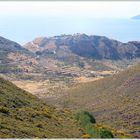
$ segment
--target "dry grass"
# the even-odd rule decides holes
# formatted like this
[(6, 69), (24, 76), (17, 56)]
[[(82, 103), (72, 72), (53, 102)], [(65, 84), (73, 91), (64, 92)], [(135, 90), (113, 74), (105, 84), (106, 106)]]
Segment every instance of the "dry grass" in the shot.
[(111, 126), (117, 129), (133, 134), (133, 136), (138, 137), (139, 137), (139, 129), (140, 131), (139, 122), (140, 113), (139, 109), (140, 103), (139, 101), (140, 97), (140, 65), (137, 65), (137, 66), (129, 68), (129, 69), (118, 74), (95, 81), (91, 82), (78, 84), (78, 85), (72, 88), (67, 91), (68, 95), (56, 101), (56, 103), (63, 106), (68, 107), (74, 110), (84, 110), (82, 109), (88, 110), (93, 113), (93, 115), (97, 118), (97, 122), (98, 121)]
[(29, 92), (31, 92), (31, 93), (36, 95), (38, 93), (42, 92), (42, 94), (47, 91), (47, 86), (49, 85), (49, 81), (48, 80), (36, 82), (37, 81), (24, 80), (20, 80), (22, 81), (12, 81), (14, 84), (23, 89)]
[(88, 77), (80, 76), (82, 77), (78, 77), (74, 79), (75, 83), (84, 83), (98, 80), (102, 78), (103, 78), (103, 76), (93, 77)]

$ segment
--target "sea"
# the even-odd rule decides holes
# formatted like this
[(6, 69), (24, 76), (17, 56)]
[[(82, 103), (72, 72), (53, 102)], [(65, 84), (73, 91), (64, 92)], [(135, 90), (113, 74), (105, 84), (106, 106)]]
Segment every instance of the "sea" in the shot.
[(64, 34), (73, 34), (78, 33), (90, 35), (94, 35), (105, 36), (109, 38), (117, 40), (126, 43), (124, 42), (133, 41), (140, 41), (140, 19), (118, 18), (95, 18), (89, 17), (91, 18), (85, 17), (55, 17), (27, 16), (7, 16), (5, 17), (0, 17), (0, 36), (2, 36), (11, 40), (13, 40), (21, 44), (22, 45), (32, 40), (37, 37), (43, 36), (48, 37)]

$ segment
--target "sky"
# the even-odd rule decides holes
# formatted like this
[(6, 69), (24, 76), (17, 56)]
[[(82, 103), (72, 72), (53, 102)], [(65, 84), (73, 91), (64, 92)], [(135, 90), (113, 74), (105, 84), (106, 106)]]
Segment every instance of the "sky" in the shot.
[(131, 17), (135, 16), (140, 14), (140, 2), (136, 1), (122, 1), (124, 2), (118, 1), (104, 1), (106, 2), (101, 1), (97, 2), (97, 1), (66, 1), (68, 2), (60, 1), (29, 1), (30, 2), (24, 1), (11, 1), (13, 2), (7, 1), (0, 1), (0, 36), (2, 36), (15, 41), (21, 44), (23, 44), (39, 36), (51, 36), (63, 34), (67, 34), (82, 33), (90, 34), (105, 35), (111, 38), (118, 39), (122, 41), (126, 41), (140, 39), (140, 34), (138, 33), (140, 22), (138, 21), (129, 21)]

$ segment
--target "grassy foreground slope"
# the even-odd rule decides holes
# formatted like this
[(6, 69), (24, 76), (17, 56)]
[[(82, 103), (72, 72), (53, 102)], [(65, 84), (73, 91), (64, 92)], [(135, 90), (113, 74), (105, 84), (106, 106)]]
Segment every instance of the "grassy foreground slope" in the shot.
[(17, 87), (11, 83), (1, 78), (0, 79), (0, 138), (63, 138), (74, 137), (74, 138), (82, 136), (81, 131), (77, 123), (73, 120), (71, 112), (65, 109), (66, 110), (59, 110), (53, 107), (49, 106), (42, 102), (34, 96)]
[(75, 87), (74, 87), (68, 91), (68, 95), (62, 100), (61, 98), (61, 104), (60, 102), (58, 103), (66, 107), (70, 107), (72, 109), (82, 110), (83, 109), (87, 110), (93, 113), (93, 114), (97, 120), (97, 122), (100, 122), (104, 124), (109, 125), (121, 131), (125, 131), (131, 134), (135, 137), (140, 137), (140, 119), (139, 121), (140, 115), (140, 64), (136, 66), (134, 66), (122, 72), (112, 76), (93, 82), (86, 83), (80, 84)]

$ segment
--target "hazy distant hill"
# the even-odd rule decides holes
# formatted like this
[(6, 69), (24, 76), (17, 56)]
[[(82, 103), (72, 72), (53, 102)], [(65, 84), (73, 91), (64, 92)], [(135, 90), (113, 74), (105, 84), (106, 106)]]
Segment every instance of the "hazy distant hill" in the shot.
[[(32, 43), (28, 43), (27, 46), (28, 50), (24, 48), (20, 45), (19, 44), (9, 40), (2, 37), (0, 37), (0, 74), (2, 74), (5, 76), (10, 77), (10, 80), (21, 80), (19, 79), (26, 80), (38, 80), (59, 79), (63, 80), (64, 78), (70, 80), (74, 77), (81, 76), (90, 76), (92, 70), (110, 70), (114, 69), (114, 67), (104, 63), (105, 62), (96, 62), (95, 60), (82, 57), (74, 53), (66, 46), (60, 46), (57, 48), (54, 42), (54, 39), (50, 40), (45, 46), (47, 40), (45, 37), (44, 41), (40, 38), (35, 39)], [(39, 47), (38, 44), (42, 44)], [(31, 44), (31, 49), (30, 47)]]
[(20, 52), (25, 53), (23, 52), (27, 53), (28, 51), (28, 53), (30, 52), (26, 49), (22, 47), (22, 46), (15, 42), (2, 37), (0, 37), (0, 51), (13, 52)]
[(140, 19), (140, 15), (135, 15), (137, 16), (133, 16), (132, 19)]
[[(24, 48), (17, 43), (9, 40), (2, 37), (0, 39), (0, 75), (15, 83), (16, 85), (42, 97), (42, 94), (47, 93), (47, 97), (55, 90), (62, 89), (59, 87), (66, 88), (75, 83), (80, 82), (90, 81), (106, 76), (110, 75), (119, 71), (139, 61), (138, 59), (126, 60), (128, 59), (116, 61), (111, 59), (105, 60), (107, 59), (101, 59), (99, 60), (93, 57), (89, 57), (93, 52), (97, 56), (96, 52), (103, 52), (103, 56), (108, 56), (113, 55), (112, 50), (108, 49), (108, 45), (104, 45), (104, 39), (111, 41), (111, 40), (104, 37), (90, 36), (83, 34), (77, 34), (75, 35), (67, 35), (57, 36), (50, 38), (37, 38), (32, 42), (27, 43)], [(130, 42), (124, 47), (124, 51), (128, 47), (131, 54), (133, 53), (139, 56), (139, 42), (135, 41), (136, 42)], [(93, 40), (99, 40), (98, 44), (102, 47), (94, 47), (91, 45), (86, 46), (89, 44), (93, 44), (96, 42)], [(105, 48), (108, 50), (106, 54), (103, 48)], [(103, 42), (99, 43), (103, 38)], [(94, 48), (95, 52), (91, 50)], [(84, 45), (85, 41), (86, 43), (85, 46)], [(123, 51), (120, 52), (124, 53)]]
[[(70, 52), (75, 54), (79, 56), (90, 58), (99, 59), (108, 59), (117, 60), (126, 58), (127, 59), (132, 59), (138, 57), (140, 57), (140, 52), (139, 54), (140, 48), (136, 46), (134, 46), (136, 45), (130, 42), (128, 43), (123, 43), (116, 40), (113, 40), (103, 36), (92, 36), (94, 35), (89, 36), (85, 34), (76, 34), (74, 35), (64, 35), (51, 37), (47, 38), (48, 37), (37, 38), (31, 42), (28, 43), (24, 45), (24, 47), (31, 51), (41, 55), (49, 53), (55, 54), (57, 56), (59, 51), (61, 50), (64, 54), (65, 50), (69, 50)], [(67, 54), (65, 54), (65, 58)], [(139, 41), (138, 44), (140, 44)]]
[[(9, 76), (14, 74), (20, 79), (21, 77), (26, 79), (26, 74), (24, 73), (31, 72), (35, 72), (39, 69), (35, 66), (37, 66), (37, 63), (35, 54), (34, 54), (17, 43), (13, 41), (11, 41), (2, 37), (0, 37), (0, 73), (5, 75), (6, 77), (7, 73)], [(16, 76), (13, 76), (13, 80), (15, 77)]]
[(8, 62), (6, 63), (10, 62), (10, 59), (8, 59), (8, 55), (11, 53), (28, 54), (31, 54), (31, 52), (24, 48), (20, 45), (17, 43), (13, 41), (11, 41), (5, 38), (1, 37), (0, 38), (0, 63), (4, 63)]
[(140, 112), (139, 108), (140, 104), (139, 99), (140, 101), (140, 64), (136, 66), (134, 66), (122, 72), (112, 76), (93, 82), (83, 83), (85, 84), (79, 84), (76, 86), (72, 88), (67, 91), (68, 95), (56, 101), (57, 103), (70, 108), (73, 109), (79, 110), (86, 109), (91, 111), (97, 119), (97, 121), (101, 122), (101, 120), (104, 124), (108, 124), (118, 129), (128, 132), (132, 134), (136, 137), (140, 137), (140, 121), (139, 123)]

